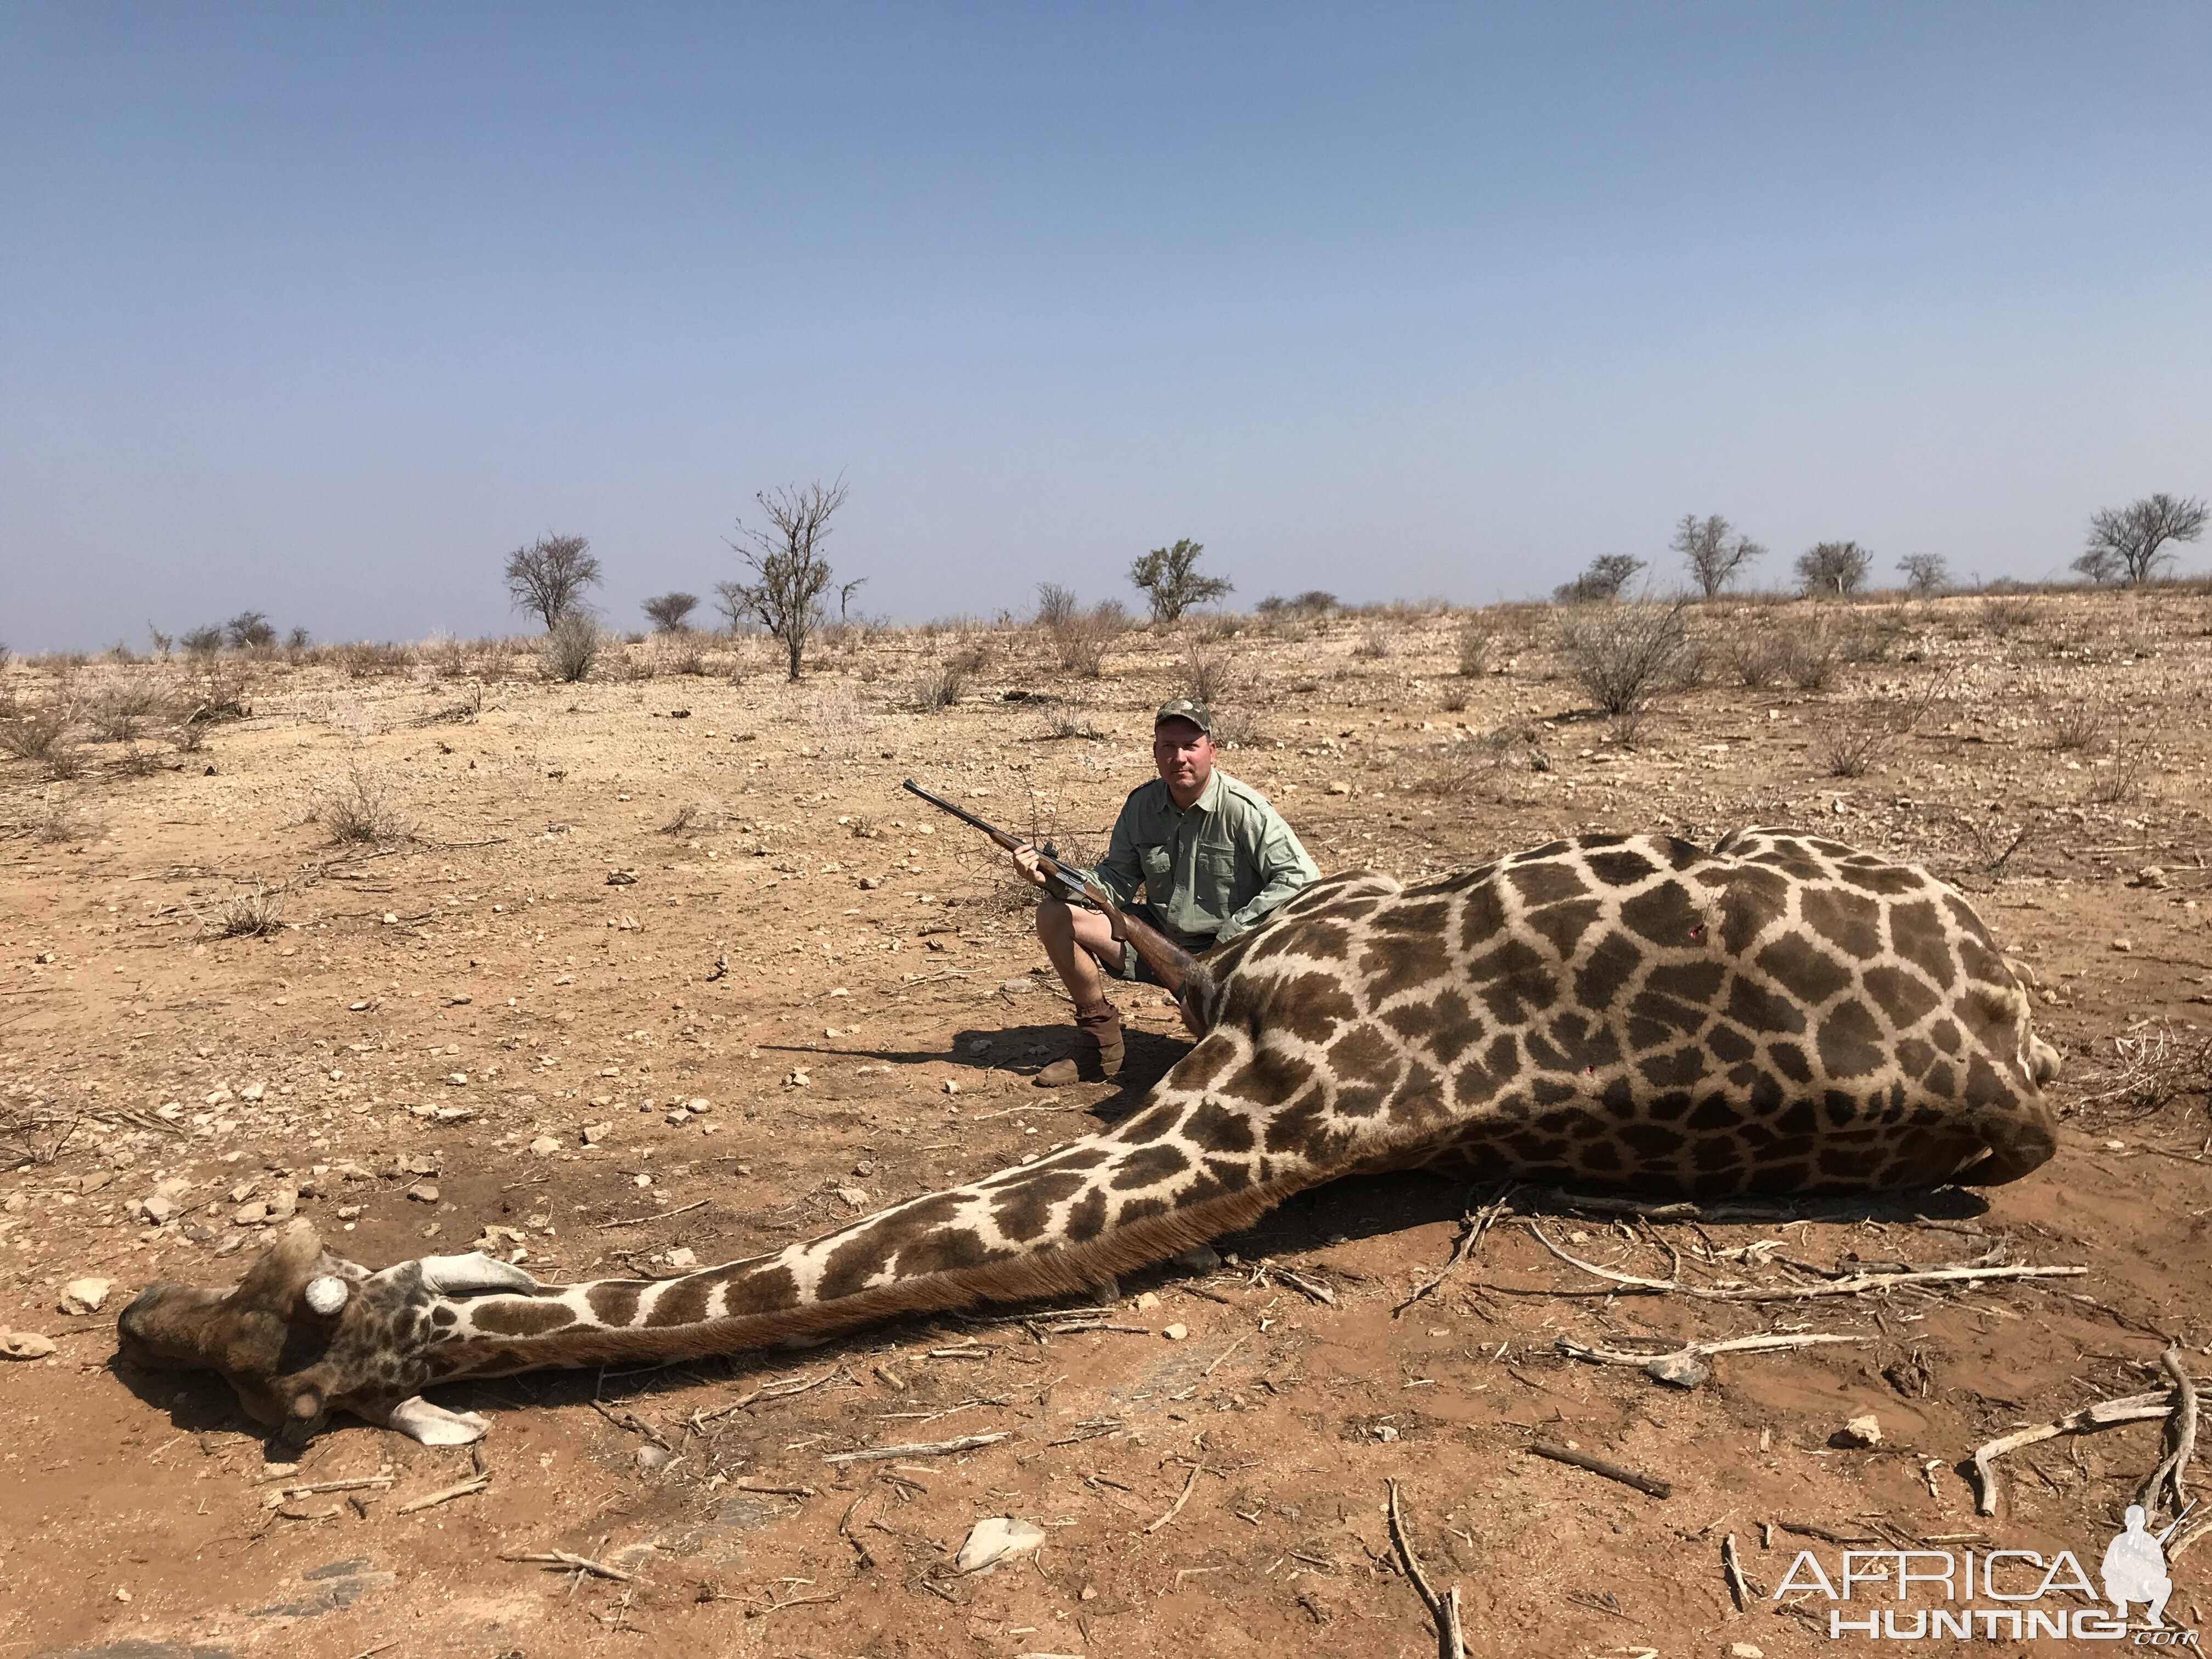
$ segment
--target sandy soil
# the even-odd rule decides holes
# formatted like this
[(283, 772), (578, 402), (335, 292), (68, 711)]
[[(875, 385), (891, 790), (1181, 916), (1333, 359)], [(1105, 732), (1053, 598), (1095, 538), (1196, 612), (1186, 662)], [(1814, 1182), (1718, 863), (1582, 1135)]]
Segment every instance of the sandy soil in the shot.
[[(1865, 606), (1826, 690), (1730, 684), (1742, 641), (1807, 626), (1807, 608), (1747, 606), (1699, 619), (1715, 658), (1707, 685), (1667, 694), (1626, 747), (1563, 669), (1555, 612), (1498, 611), (1483, 672), (1455, 673), (1458, 617), (1402, 616), (1190, 640), (1132, 635), (1097, 683), (1071, 678), (1034, 634), (991, 629), (855, 637), (789, 687), (756, 645), (709, 655), (713, 675), (480, 682), (463, 651), (357, 678), (327, 663), (252, 665), (249, 708), (188, 753), (160, 741), (88, 744), (82, 777), (0, 763), (0, 1324), (52, 1338), (52, 1357), (0, 1365), (0, 1655), (1107, 1655), (1427, 1654), (1437, 1639), (1387, 1534), (1384, 1483), (1395, 1480), (1431, 1579), (1462, 1590), (1477, 1654), (1832, 1653), (1824, 1600), (1765, 1600), (1812, 1535), (2098, 1554), (2159, 1450), (2154, 1424), (2015, 1454), (1998, 1516), (1978, 1520), (1961, 1460), (2003, 1429), (2152, 1385), (2167, 1336), (2208, 1369), (2205, 1073), (2208, 636), (2201, 595)], [(1058, 1335), (995, 1310), (878, 1329), (831, 1345), (647, 1374), (537, 1376), (450, 1391), (493, 1419), (481, 1492), (402, 1513), (476, 1471), (471, 1456), (342, 1423), (280, 1472), (220, 1383), (115, 1366), (113, 1314), (147, 1280), (229, 1281), (289, 1206), (365, 1264), (493, 1241), (548, 1278), (660, 1273), (750, 1254), (1074, 1137), (1130, 1109), (1182, 1045), (1157, 992), (1137, 997), (1129, 1077), (1043, 1092), (1029, 1074), (1064, 1050), (1066, 1011), (994, 855), (896, 790), (911, 775), (981, 811), (1096, 848), (1121, 796), (1147, 775), (1148, 709), (1182, 684), (1190, 648), (1225, 663), (1251, 736), (1224, 764), (1277, 800), (1328, 871), (1366, 865), (1413, 877), (1575, 831), (1798, 823), (1923, 861), (1960, 884), (2039, 985), (2044, 1031), (2068, 1057), (2061, 1156), (2014, 1187), (1864, 1206), (1847, 1219), (1629, 1224), (1529, 1199), (1565, 1248), (1633, 1274), (1787, 1282), (1791, 1268), (1704, 1260), (1763, 1239), (1800, 1261), (2010, 1260), (2087, 1268), (2079, 1279), (1788, 1304), (1603, 1295), (1510, 1220), (1424, 1301), (1393, 1310), (1449, 1260), (1469, 1194), (1427, 1177), (1340, 1182), (1220, 1243), (1222, 1262), (1128, 1280), (1104, 1330)], [(1694, 1391), (1569, 1358), (1556, 1346), (1780, 1329), (1856, 1338), (1802, 1352), (1722, 1356)], [(951, 1555), (987, 1516), (1043, 1526), (1040, 1554), (959, 1577)], [(1527, 1454), (1542, 1435), (1671, 1481), (1664, 1500)], [(135, 682), (191, 692), (184, 666), (91, 664), (68, 687), (88, 708)], [(913, 710), (908, 682), (959, 652), (982, 657), (958, 707)], [(833, 1467), (827, 1452), (1003, 1431), (972, 1453)], [(407, 834), (334, 845), (330, 811), (367, 794)], [(2180, 1559), (2172, 1615), (2194, 1626), (2212, 1601), (2212, 1553)], [(217, 935), (256, 883), (283, 888), (268, 937)], [(1914, 716), (1853, 778), (1831, 775), (1838, 736), (1897, 726)], [(634, 1575), (580, 1579), (501, 1557), (561, 1549)], [(15, 665), (5, 684), (21, 701), (56, 695), (53, 665)], [(1719, 1553), (1733, 1534), (1755, 1599), (1732, 1609)], [(1838, 1450), (1830, 1437), (1861, 1413), (1879, 1417), (1880, 1446)], [(2166, 1040), (2166, 1087), (2114, 1046)], [(62, 1312), (68, 1285), (112, 1280), (99, 1312)], [(283, 1500), (291, 1485), (388, 1478), (388, 1484)], [(737, 1404), (779, 1378), (820, 1386)]]

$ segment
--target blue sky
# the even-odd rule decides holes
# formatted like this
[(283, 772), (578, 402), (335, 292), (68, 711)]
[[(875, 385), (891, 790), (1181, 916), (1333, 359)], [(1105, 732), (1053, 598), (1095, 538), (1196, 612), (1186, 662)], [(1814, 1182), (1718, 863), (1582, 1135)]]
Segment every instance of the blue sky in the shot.
[(2200, 3), (1711, 5), (138, 5), (0, 4), (0, 638), (19, 648), (90, 647), (257, 609), (331, 640), (519, 629), (497, 578), (502, 553), (549, 528), (590, 535), (607, 568), (606, 614), (633, 623), (642, 596), (737, 574), (725, 540), (760, 488), (844, 473), (853, 490), (830, 551), (866, 609), (902, 619), (1025, 606), (1039, 579), (1125, 599), (1131, 558), (1190, 535), (1248, 604), (1273, 591), (1483, 601), (1542, 592), (1600, 552), (1655, 560), (1682, 513), (1723, 513), (1771, 548), (1768, 580), (1814, 539), (1945, 555), (1961, 575), (2062, 574), (2094, 508), (2155, 489), (2212, 494), (2212, 15)]

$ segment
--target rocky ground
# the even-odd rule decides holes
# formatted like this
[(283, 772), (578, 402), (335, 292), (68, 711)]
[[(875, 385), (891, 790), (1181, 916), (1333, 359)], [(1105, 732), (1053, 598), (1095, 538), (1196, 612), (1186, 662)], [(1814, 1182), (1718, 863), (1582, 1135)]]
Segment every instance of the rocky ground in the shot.
[[(2155, 1424), (2014, 1453), (1998, 1515), (1979, 1518), (1961, 1460), (2004, 1429), (2155, 1386), (2167, 1338), (2206, 1367), (2206, 1079), (2209, 616), (2200, 593), (1712, 608), (1691, 617), (1692, 657), (1638, 720), (1601, 716), (1571, 666), (1597, 643), (1550, 609), (1210, 623), (1119, 640), (1091, 680), (1035, 629), (852, 630), (794, 687), (757, 642), (691, 649), (633, 645), (583, 684), (547, 684), (526, 659), (459, 647), (224, 664), (16, 663), (0, 680), (17, 723), (67, 708), (56, 756), (0, 763), (0, 1320), (26, 1358), (0, 1365), (12, 1432), (0, 1453), (0, 1654), (983, 1655), (1420, 1654), (1437, 1641), (1386, 1525), (1388, 1481), (1435, 1586), (1459, 1585), (1474, 1653), (1833, 1652), (1822, 1598), (1770, 1599), (1799, 1547), (2070, 1549), (2092, 1565), (2159, 1449)], [(643, 1373), (529, 1377), (449, 1391), (495, 1425), (472, 1455), (342, 1424), (278, 1468), (219, 1383), (115, 1366), (113, 1315), (148, 1280), (226, 1283), (295, 1217), (365, 1264), (484, 1244), (550, 1278), (664, 1273), (763, 1250), (1077, 1136), (1129, 1110), (1182, 1045), (1158, 993), (1133, 997), (1132, 1071), (1116, 1085), (1037, 1091), (1030, 1074), (1064, 1051), (1066, 1012), (996, 854), (896, 787), (909, 775), (1011, 825), (1095, 851), (1122, 794), (1148, 775), (1149, 709), (1202, 680), (1241, 738), (1223, 763), (1279, 803), (1326, 870), (1375, 866), (1410, 878), (1583, 830), (1662, 830), (1705, 840), (1746, 822), (1798, 823), (1924, 863), (1961, 886), (2037, 983), (2044, 1031), (2067, 1055), (2062, 1155), (2013, 1188), (1763, 1220), (1636, 1219), (1525, 1194), (1455, 1273), (1399, 1310), (1451, 1257), (1471, 1194), (1429, 1177), (1347, 1182), (1297, 1200), (1203, 1261), (1129, 1279), (1112, 1308), (908, 1322), (820, 1347)], [(1547, 1253), (1527, 1218), (1572, 1255), (1639, 1277), (1778, 1283), (1850, 1260), (2081, 1266), (2083, 1276), (1772, 1304), (1620, 1293)], [(1781, 1331), (1852, 1338), (1796, 1352), (1722, 1354), (1688, 1390), (1565, 1352)], [(1042, 1547), (969, 1575), (953, 1559), (980, 1520), (1030, 1522)], [(1541, 1437), (1666, 1481), (1665, 1498), (1528, 1453)], [(968, 1452), (836, 1464), (843, 1450), (999, 1436)], [(2212, 1556), (2181, 1555), (2172, 1615), (2197, 1625)], [(628, 1576), (593, 1577), (505, 1558), (559, 1550)], [(1721, 1564), (1731, 1535), (1752, 1594), (1737, 1613)], [(1831, 1443), (1870, 1414), (1878, 1444)]]

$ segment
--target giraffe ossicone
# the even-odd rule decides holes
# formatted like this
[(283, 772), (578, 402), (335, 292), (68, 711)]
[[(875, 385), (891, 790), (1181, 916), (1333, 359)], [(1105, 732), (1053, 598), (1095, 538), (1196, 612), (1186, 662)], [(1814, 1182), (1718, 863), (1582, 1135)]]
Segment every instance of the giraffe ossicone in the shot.
[(154, 1284), (120, 1317), (125, 1359), (221, 1372), (258, 1420), (301, 1434), (337, 1409), (434, 1443), (462, 1443), (484, 1432), (484, 1419), (432, 1406), (421, 1391), (441, 1382), (554, 1367), (670, 1362), (826, 1336), (897, 1315), (1075, 1292), (1244, 1226), (1294, 1193), (1345, 1175), (1413, 1169), (1700, 1196), (2002, 1183), (2033, 1171), (2056, 1150), (2055, 1120), (2040, 1091), (2059, 1061), (2031, 1030), (2028, 995), (1965, 898), (1925, 872), (1814, 836), (1747, 829), (1709, 848), (1663, 836), (1579, 836), (1408, 886), (1368, 872), (1321, 881), (1212, 958), (1205, 1031), (1131, 1116), (1108, 1129), (963, 1186), (918, 1196), (785, 1249), (671, 1279), (550, 1285), (484, 1255), (417, 1258), (375, 1272), (330, 1254), (304, 1225), (278, 1240), (231, 1292)]

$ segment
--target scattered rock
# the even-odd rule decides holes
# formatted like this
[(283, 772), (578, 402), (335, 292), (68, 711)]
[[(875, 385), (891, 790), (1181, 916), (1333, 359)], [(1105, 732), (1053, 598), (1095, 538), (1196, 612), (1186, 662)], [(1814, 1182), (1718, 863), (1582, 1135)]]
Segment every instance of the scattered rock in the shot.
[(1348, 796), (1352, 792), (1348, 784), (1340, 781), (1331, 783), (1328, 786), (1326, 793), (1332, 796)]
[(1877, 1417), (1869, 1413), (1852, 1418), (1830, 1437), (1828, 1444), (1838, 1449), (1865, 1449), (1882, 1444), (1883, 1436)]
[(2119, 953), (2130, 953), (2132, 949), (2131, 940), (2125, 938), (2116, 938), (2110, 942), (2110, 948), (2112, 951)]
[(1036, 989), (1035, 981), (1030, 977), (1020, 976), (1003, 981), (999, 988), (1001, 992), (1009, 994), (1027, 994)]
[(113, 1281), (105, 1278), (88, 1277), (70, 1281), (64, 1288), (59, 1310), (65, 1314), (80, 1316), (99, 1311), (112, 1291)]
[(990, 1517), (975, 1523), (955, 1557), (956, 1570), (963, 1574), (989, 1571), (1000, 1561), (1016, 1559), (1036, 1551), (1046, 1540), (1043, 1529), (1032, 1522), (1008, 1517)]
[(942, 1089), (946, 1095), (957, 1095), (961, 1091), (958, 1084), (955, 1079), (947, 1079), (943, 1081)]
[(580, 1134), (582, 1143), (586, 1146), (597, 1146), (611, 1133), (613, 1126), (611, 1121), (581, 1125)]
[(795, 1070), (787, 1074), (783, 1080), (785, 1085), (797, 1087), (808, 1085), (811, 1082), (811, 1076), (804, 1070)]
[(440, 1201), (441, 1190), (434, 1182), (425, 1181), (417, 1182), (406, 1189), (405, 1196), (413, 1200), (434, 1205)]
[(856, 1187), (839, 1186), (836, 1189), (838, 1197), (854, 1210), (866, 1208), (869, 1201), (869, 1196), (866, 1190)]
[(2142, 867), (2138, 871), (2135, 880), (2131, 884), (2155, 890), (2164, 890), (2170, 885), (2165, 869), (2154, 865)]
[(667, 1251), (665, 1259), (668, 1266), (673, 1268), (688, 1271), (697, 1266), (697, 1259), (696, 1252), (689, 1247), (678, 1247)]
[(179, 1212), (180, 1206), (172, 1199), (157, 1193), (140, 1201), (137, 1206), (138, 1212), (144, 1220), (154, 1225), (161, 1225), (171, 1220)]
[(47, 1357), (56, 1352), (56, 1344), (50, 1339), (40, 1334), (9, 1330), (0, 1327), (0, 1357), (14, 1360), (34, 1360)]
[(1388, 1425), (1377, 1425), (1372, 1429), (1373, 1436), (1379, 1441), (1386, 1443), (1396, 1442), (1400, 1437), (1400, 1431), (1394, 1426)]
[(266, 1224), (270, 1218), (268, 1205), (257, 1200), (241, 1206), (234, 1211), (232, 1219), (234, 1226), (259, 1226)]
[(1763, 1649), (1753, 1644), (1741, 1641), (1731, 1643), (1729, 1650), (1729, 1659), (1764, 1659)]
[(1187, 1326), (1179, 1322), (1167, 1325), (1161, 1333), (1165, 1339), (1171, 1341), (1179, 1341), (1186, 1339), (1189, 1333)]
[(677, 1454), (667, 1447), (648, 1443), (640, 1447), (635, 1454), (635, 1462), (640, 1471), (648, 1474), (657, 1473), (677, 1461)]
[(635, 884), (639, 878), (634, 871), (618, 869), (609, 872), (605, 879), (605, 884), (619, 886)]
[(1696, 1389), (1710, 1378), (1710, 1369), (1693, 1353), (1678, 1352), (1655, 1357), (1643, 1367), (1647, 1375), (1660, 1382), (1685, 1389)]
[(1138, 1311), (1149, 1311), (1160, 1306), (1160, 1298), (1157, 1293), (1151, 1291), (1144, 1291), (1138, 1296), (1133, 1305)]
[[(550, 1136), (539, 1136), (530, 1143), (529, 1150), (532, 1154), (542, 1157), (552, 1155), (561, 1150), (561, 1142)], [(586, 1140), (589, 1145), (588, 1135)]]

